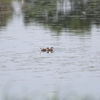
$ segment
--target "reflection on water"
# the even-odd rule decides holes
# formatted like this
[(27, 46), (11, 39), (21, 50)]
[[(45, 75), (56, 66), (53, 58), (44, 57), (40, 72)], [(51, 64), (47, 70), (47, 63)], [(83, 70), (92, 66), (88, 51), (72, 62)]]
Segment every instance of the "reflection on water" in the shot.
[[(100, 7), (99, 8), (100, 0), (93, 1), (87, 0), (83, 0), (76, 2), (76, 0), (32, 0), (10, 1), (10, 0), (5, 3), (0, 1), (0, 98), (12, 100), (17, 99), (19, 100), (25, 97), (24, 99), (31, 99), (29, 100), (35, 99), (40, 100), (40, 98), (44, 100), (51, 99), (58, 100), (58, 97), (60, 100), (65, 99), (63, 100), (70, 99), (68, 100), (76, 99), (95, 100), (99, 100), (100, 96), (100, 54), (100, 31), (99, 27)], [(48, 52), (41, 52), (40, 47), (46, 48), (49, 47), (54, 47), (54, 53)]]
[(85, 0), (76, 2), (75, 0), (72, 1), (68, 0), (61, 0), (63, 1), (57, 0), (53, 0), (49, 1), (45, 0), (40, 0), (42, 1), (38, 1), (30, 5), (26, 3), (24, 6), (24, 8), (23, 12), (25, 16), (24, 17), (24, 21), (26, 25), (35, 21), (38, 23), (42, 24), (46, 27), (50, 28), (53, 31), (58, 33), (62, 31), (66, 31), (78, 33), (86, 33), (90, 31), (91, 29), (91, 24), (96, 23), (94, 24), (99, 25), (99, 16), (100, 18), (99, 12), (100, 14), (99, 5), (100, 1), (87, 1), (88, 2), (83, 1)]
[(0, 29), (2, 29), (2, 27), (7, 26), (7, 24), (12, 15), (12, 14), (11, 10), (12, 11), (11, 7), (11, 3), (8, 3), (0, 2)]

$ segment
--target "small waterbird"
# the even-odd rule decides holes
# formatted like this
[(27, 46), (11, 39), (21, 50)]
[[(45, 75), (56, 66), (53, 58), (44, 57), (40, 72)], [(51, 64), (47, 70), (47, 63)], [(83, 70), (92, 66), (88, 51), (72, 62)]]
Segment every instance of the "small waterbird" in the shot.
[(52, 52), (54, 48), (52, 46), (51, 48), (47, 47), (48, 48), (41, 48), (40, 46), (41, 51), (44, 52), (50, 52), (48, 51)]

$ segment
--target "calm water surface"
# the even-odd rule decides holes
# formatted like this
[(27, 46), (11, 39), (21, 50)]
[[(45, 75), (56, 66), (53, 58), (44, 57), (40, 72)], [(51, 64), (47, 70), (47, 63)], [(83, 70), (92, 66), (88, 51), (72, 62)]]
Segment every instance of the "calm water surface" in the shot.
[[(63, 8), (65, 3), (63, 4), (57, 3), (58, 5), (51, 7), (43, 6), (43, 8), (36, 2), (33, 7), (32, 2), (18, 1), (14, 1), (6, 5), (8, 9), (3, 8), (4, 10), (1, 9), (0, 14), (0, 98), (4, 98), (6, 94), (11, 97), (16, 94), (20, 95), (27, 96), (35, 94), (39, 95), (43, 93), (47, 95), (58, 90), (60, 92), (65, 92), (60, 94), (60, 98), (65, 96), (64, 93), (68, 95), (69, 99), (78, 97), (78, 99), (81, 98), (91, 96), (96, 100), (100, 100), (100, 28), (99, 24), (96, 24), (94, 18), (87, 18), (85, 14), (77, 15), (72, 13), (75, 11), (71, 11), (70, 3), (68, 1), (68, 8)], [(39, 47), (54, 47), (54, 53), (41, 52)], [(88, 100), (90, 99), (85, 99)]]

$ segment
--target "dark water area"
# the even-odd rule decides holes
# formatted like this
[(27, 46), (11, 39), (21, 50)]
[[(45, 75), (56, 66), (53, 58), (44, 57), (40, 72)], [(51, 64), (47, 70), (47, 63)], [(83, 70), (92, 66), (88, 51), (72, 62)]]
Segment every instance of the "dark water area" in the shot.
[[(5, 0), (7, 1), (0, 0), (0, 100), (41, 100), (39, 99), (46, 100), (86, 100), (100, 100), (100, 5), (100, 1), (98, 0), (56, 0), (13, 0), (15, 1)], [(54, 47), (54, 52), (42, 52), (40, 48), (46, 48)]]

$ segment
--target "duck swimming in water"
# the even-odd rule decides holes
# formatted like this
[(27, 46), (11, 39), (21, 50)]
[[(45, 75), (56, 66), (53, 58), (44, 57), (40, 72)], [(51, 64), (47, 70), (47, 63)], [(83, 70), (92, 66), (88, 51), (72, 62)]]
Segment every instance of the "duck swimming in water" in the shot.
[(52, 46), (51, 48), (47, 47), (48, 48), (40, 48), (42, 52), (50, 52), (48, 51), (52, 52), (54, 48)]

